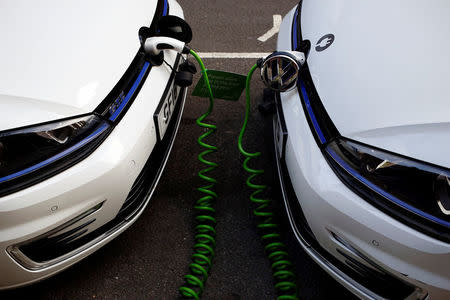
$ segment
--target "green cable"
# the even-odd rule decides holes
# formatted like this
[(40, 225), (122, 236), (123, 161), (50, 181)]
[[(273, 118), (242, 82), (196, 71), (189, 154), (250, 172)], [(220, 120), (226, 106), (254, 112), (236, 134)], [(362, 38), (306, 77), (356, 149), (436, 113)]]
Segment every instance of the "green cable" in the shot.
[[(196, 120), (198, 126), (209, 129), (197, 139), (198, 144), (206, 150), (198, 154), (199, 161), (208, 167), (198, 172), (198, 176), (207, 182), (207, 185), (196, 189), (205, 195), (197, 200), (194, 208), (197, 212), (196, 218), (194, 254), (192, 256), (192, 261), (189, 267), (189, 274), (184, 276), (185, 284), (179, 288), (181, 295), (186, 298), (199, 300), (203, 291), (211, 268), (215, 247), (216, 226), (214, 203), (217, 197), (214, 188), (217, 182), (214, 178), (205, 174), (217, 168), (218, 164), (205, 159), (206, 155), (216, 152), (218, 148), (202, 141), (215, 132), (218, 127), (203, 122), (213, 110), (214, 100), (206, 69), (200, 57), (191, 49), (189, 54), (192, 54), (199, 64), (209, 93), (209, 106), (207, 111)], [(246, 158), (243, 164), (244, 169), (251, 174), (246, 181), (247, 186), (255, 190), (250, 196), (250, 200), (259, 206), (254, 210), (254, 215), (261, 219), (258, 223), (258, 227), (262, 233), (261, 237), (264, 244), (266, 252), (271, 263), (275, 285), (278, 295), (277, 300), (298, 299), (297, 294), (296, 277), (292, 269), (292, 264), (289, 259), (286, 247), (282, 242), (280, 234), (276, 231), (279, 226), (273, 222), (274, 214), (270, 209), (271, 200), (257, 198), (256, 196), (266, 189), (266, 185), (255, 184), (250, 181), (258, 175), (263, 174), (265, 170), (254, 170), (247, 165), (252, 158), (260, 156), (261, 152), (249, 153), (243, 149), (242, 142), (248, 122), (250, 109), (250, 80), (258, 65), (254, 65), (249, 72), (246, 81), (246, 109), (244, 123), (239, 135), (238, 146), (240, 151)]]
[(244, 122), (239, 135), (238, 144), (239, 151), (246, 157), (243, 164), (244, 170), (250, 174), (246, 181), (247, 186), (254, 190), (250, 196), (250, 201), (258, 206), (252, 211), (258, 219), (258, 224), (257, 226), (261, 233), (261, 238), (264, 245), (265, 251), (271, 263), (272, 272), (275, 281), (274, 286), (278, 295), (277, 300), (298, 299), (298, 289), (296, 283), (296, 277), (288, 254), (280, 233), (278, 231), (280, 226), (274, 221), (275, 214), (272, 208), (270, 199), (264, 199), (256, 197), (265, 191), (266, 185), (252, 183), (252, 180), (259, 175), (264, 173), (263, 169), (258, 170), (250, 168), (248, 165), (251, 159), (260, 156), (261, 152), (250, 153), (244, 150), (242, 143), (249, 119), (250, 107), (250, 84), (252, 76), (258, 66), (256, 63), (250, 70), (247, 76), (246, 83), (246, 106)]
[(208, 130), (198, 138), (198, 144), (207, 150), (201, 152), (198, 156), (198, 160), (207, 166), (207, 167), (198, 172), (198, 176), (208, 183), (206, 185), (196, 189), (205, 195), (197, 200), (194, 208), (197, 212), (195, 219), (197, 223), (195, 227), (195, 236), (194, 253), (191, 258), (193, 260), (189, 266), (189, 274), (184, 276), (185, 284), (179, 290), (182, 296), (186, 298), (199, 300), (202, 293), (212, 264), (212, 260), (215, 254), (215, 237), (216, 233), (215, 226), (216, 225), (214, 203), (217, 197), (214, 188), (217, 182), (214, 178), (205, 175), (216, 168), (219, 164), (206, 160), (205, 156), (217, 151), (217, 147), (207, 144), (203, 140), (215, 132), (217, 127), (215, 125), (204, 123), (204, 119), (209, 116), (213, 109), (214, 104), (214, 100), (206, 69), (200, 57), (192, 49), (189, 54), (192, 54), (199, 64), (209, 93), (209, 106), (207, 112), (200, 116), (196, 121), (197, 125)]

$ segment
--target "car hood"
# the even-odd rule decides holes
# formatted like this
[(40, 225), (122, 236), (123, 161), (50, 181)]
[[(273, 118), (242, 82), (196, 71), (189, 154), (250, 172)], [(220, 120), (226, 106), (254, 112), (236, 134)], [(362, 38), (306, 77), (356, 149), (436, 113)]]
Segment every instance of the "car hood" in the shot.
[[(450, 98), (448, 93), (450, 76), (450, 56), (448, 50), (450, 46), (450, 6), (448, 1), (440, 0), (431, 2), (414, 0), (405, 1), (315, 0), (303, 0), (301, 23), (302, 38), (310, 40), (312, 45), (308, 60), (308, 64), (315, 86), (328, 113), (342, 135), (376, 146), (419, 159), (450, 167), (450, 161), (447, 149), (450, 141)], [(318, 41), (327, 34), (334, 34), (335, 40), (327, 49), (320, 51), (315, 50)], [(324, 46), (328, 43), (323, 40), (320, 46)]]
[(80, 114), (90, 112), (104, 99), (124, 73), (139, 49), (138, 31), (141, 26), (149, 26), (155, 13), (157, 0), (105, 1), (99, 0), (95, 1), (81, 0), (57, 1), (48, 0), (38, 1), (17, 0), (0, 2), (0, 12), (2, 45), (0, 49), (0, 130), (8, 129)]

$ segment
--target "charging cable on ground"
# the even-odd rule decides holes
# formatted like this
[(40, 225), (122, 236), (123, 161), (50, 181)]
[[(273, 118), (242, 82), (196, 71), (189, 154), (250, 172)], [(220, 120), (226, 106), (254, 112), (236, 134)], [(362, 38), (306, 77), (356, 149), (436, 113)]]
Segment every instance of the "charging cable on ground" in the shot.
[(215, 132), (217, 127), (204, 121), (212, 112), (214, 104), (214, 99), (211, 88), (206, 69), (200, 57), (192, 49), (190, 52), (200, 65), (209, 95), (209, 106), (207, 112), (200, 116), (196, 121), (197, 125), (208, 130), (198, 138), (198, 144), (206, 150), (198, 154), (198, 160), (207, 167), (198, 172), (198, 176), (206, 182), (206, 185), (196, 189), (205, 195), (198, 199), (194, 207), (197, 212), (196, 218), (195, 235), (194, 254), (192, 254), (192, 262), (189, 266), (190, 273), (184, 276), (186, 284), (179, 288), (181, 295), (185, 297), (198, 300), (204, 289), (212, 263), (215, 252), (215, 238), (216, 234), (215, 225), (216, 225), (214, 203), (218, 195), (214, 190), (217, 180), (207, 175), (207, 173), (213, 171), (219, 164), (207, 160), (205, 156), (217, 151), (217, 147), (207, 143), (203, 140)]
[(282, 241), (282, 237), (279, 231), (279, 224), (275, 222), (275, 213), (272, 208), (271, 199), (265, 199), (261, 197), (268, 186), (256, 183), (253, 180), (259, 175), (263, 174), (265, 170), (259, 169), (254, 169), (248, 165), (252, 159), (260, 156), (261, 152), (250, 153), (243, 149), (243, 141), (246, 129), (248, 124), (250, 111), (250, 83), (253, 74), (258, 67), (256, 63), (250, 70), (247, 76), (246, 83), (246, 105), (244, 121), (238, 139), (238, 146), (240, 153), (246, 157), (243, 164), (243, 169), (250, 174), (246, 181), (247, 186), (254, 191), (250, 194), (250, 201), (258, 206), (252, 211), (258, 220), (257, 226), (260, 232), (266, 255), (270, 261), (274, 280), (274, 286), (278, 295), (277, 300), (298, 299), (298, 289), (296, 283), (296, 277), (285, 245)]
[[(164, 61), (164, 55), (163, 50), (172, 50), (182, 54), (191, 54), (197, 61), (200, 66), (206, 85), (209, 97), (209, 106), (206, 112), (196, 120), (197, 125), (207, 130), (197, 140), (199, 145), (205, 149), (198, 156), (198, 160), (207, 167), (198, 172), (198, 176), (207, 183), (203, 186), (196, 189), (204, 195), (196, 201), (194, 207), (196, 214), (195, 218), (196, 224), (194, 228), (195, 232), (195, 243), (193, 248), (192, 261), (189, 265), (189, 274), (184, 276), (185, 284), (179, 288), (179, 292), (183, 297), (193, 299), (199, 299), (204, 289), (211, 267), (215, 251), (216, 222), (214, 205), (217, 195), (215, 191), (216, 180), (207, 174), (217, 168), (218, 164), (207, 159), (206, 156), (217, 151), (217, 147), (207, 143), (205, 139), (214, 133), (217, 128), (215, 125), (206, 123), (205, 120), (212, 112), (214, 104), (214, 100), (206, 69), (201, 59), (196, 52), (192, 50), (184, 43), (192, 38), (189, 37), (183, 41), (172, 37), (162, 36), (153, 36), (155, 37), (141, 38), (141, 42), (146, 55), (146, 59), (156, 66), (161, 65)], [(175, 84), (185, 87), (192, 84), (193, 75), (196, 71), (195, 66), (186, 59), (179, 67), (175, 77)], [(176, 17), (170, 16), (171, 19), (161, 19), (170, 25), (176, 24), (183, 27), (189, 33), (190, 29), (184, 21)], [(163, 27), (159, 32), (164, 32)], [(145, 33), (145, 28), (140, 31)]]
[[(185, 284), (178, 289), (183, 297), (198, 300), (202, 295), (212, 264), (212, 260), (215, 254), (215, 247), (216, 225), (214, 204), (217, 198), (215, 187), (218, 181), (207, 174), (218, 167), (218, 164), (207, 159), (206, 156), (217, 151), (217, 147), (205, 142), (205, 139), (212, 135), (216, 130), (217, 126), (205, 122), (206, 118), (212, 113), (214, 105), (214, 97), (206, 68), (198, 54), (185, 44), (192, 37), (189, 26), (182, 20), (176, 17), (170, 16), (162, 20), (169, 24), (177, 24), (185, 29), (182, 33), (172, 32), (173, 36), (184, 36), (184, 39), (162, 36), (144, 38), (141, 34), (145, 32), (145, 28), (140, 31), (140, 38), (148, 60), (154, 65), (161, 65), (164, 61), (164, 55), (163, 50), (170, 49), (182, 54), (191, 54), (197, 61), (200, 66), (209, 97), (209, 105), (207, 111), (196, 120), (197, 125), (207, 130), (197, 140), (199, 145), (205, 150), (198, 155), (198, 160), (207, 167), (198, 172), (198, 176), (205, 181), (205, 185), (196, 189), (204, 195), (198, 199), (194, 207), (196, 211), (195, 240), (194, 249), (189, 266), (189, 274), (184, 276)], [(244, 170), (250, 174), (246, 182), (247, 186), (254, 191), (250, 194), (250, 201), (258, 206), (253, 211), (258, 220), (258, 227), (266, 253), (271, 263), (272, 272), (275, 281), (274, 285), (278, 295), (277, 300), (298, 299), (295, 273), (284, 243), (279, 232), (279, 225), (275, 221), (275, 213), (272, 207), (272, 200), (262, 198), (266, 186), (252, 181), (259, 175), (263, 174), (264, 170), (254, 169), (249, 166), (251, 159), (260, 156), (260, 152), (250, 153), (243, 149), (243, 140), (249, 119), (250, 107), (250, 81), (255, 70), (262, 65), (261, 75), (263, 80), (270, 88), (280, 91), (286, 91), (294, 87), (297, 79), (299, 68), (305, 61), (305, 55), (299, 52), (274, 53), (265, 59), (260, 61), (251, 68), (246, 78), (246, 106), (244, 122), (238, 138), (238, 146), (240, 153), (246, 157), (243, 164)], [(177, 72), (175, 82), (181, 86), (187, 86), (191, 84), (195, 67), (186, 59)], [(160, 28), (160, 33), (165, 28), (164, 26)]]

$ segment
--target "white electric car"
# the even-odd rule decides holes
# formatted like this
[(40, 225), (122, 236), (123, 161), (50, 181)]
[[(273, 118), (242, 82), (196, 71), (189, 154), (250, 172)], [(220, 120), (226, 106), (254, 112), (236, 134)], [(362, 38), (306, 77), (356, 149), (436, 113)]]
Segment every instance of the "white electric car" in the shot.
[(284, 19), (279, 33), (277, 47), (279, 51), (297, 50), (306, 54), (306, 62), (301, 69), (295, 90), (275, 94), (277, 111), (274, 121), (276, 152), (281, 185), (290, 223), (301, 246), (319, 265), (356, 295), (364, 299), (450, 299), (450, 97), (448, 92), (450, 77), (450, 7), (449, 1), (416, 1), (302, 0)]
[(186, 95), (185, 90), (174, 85), (174, 76), (181, 57), (174, 51), (166, 51), (164, 58), (167, 63), (157, 67), (150, 64), (142, 50), (138, 34), (142, 26), (148, 26), (148, 33), (156, 33), (155, 22), (167, 14), (183, 17), (182, 8), (173, 0), (93, 1), (46, 1), (11, 1), (0, 4), (2, 46), (0, 52), (0, 289), (11, 288), (34, 282), (57, 273), (97, 250), (126, 229), (138, 218), (147, 204), (167, 160), (180, 120)]

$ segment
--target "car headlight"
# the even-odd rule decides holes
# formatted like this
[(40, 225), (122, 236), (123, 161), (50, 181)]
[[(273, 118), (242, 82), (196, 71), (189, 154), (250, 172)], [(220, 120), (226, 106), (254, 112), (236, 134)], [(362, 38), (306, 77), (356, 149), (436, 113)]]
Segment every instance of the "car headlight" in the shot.
[(29, 185), (33, 184), (67, 168), (90, 154), (110, 132), (110, 125), (94, 114), (56, 121), (48, 123), (0, 132), (0, 196), (7, 194)]
[(340, 178), (354, 190), (377, 206), (381, 206), (386, 211), (406, 221), (415, 227), (422, 229), (426, 228), (429, 233), (441, 239), (449, 240), (450, 218), (450, 170), (408, 158), (343, 138), (338, 138), (327, 144), (323, 151), (329, 162)]
[[(151, 69), (151, 65), (146, 61), (144, 52), (139, 50), (125, 73), (111, 91), (91, 114), (15, 129), (0, 132), (0, 197), (14, 192), (46, 179), (64, 170), (85, 158), (94, 151), (123, 117), (137, 96)], [(160, 1), (158, 5), (161, 9), (161, 14), (165, 1)]]
[(364, 199), (384, 212), (418, 230), (443, 241), (450, 242), (450, 170), (445, 168), (422, 162), (344, 138), (340, 134), (334, 125), (320, 100), (307, 68), (303, 68), (302, 77), (298, 82), (298, 89), (304, 111), (314, 137), (317, 143), (333, 170), (346, 185)]

